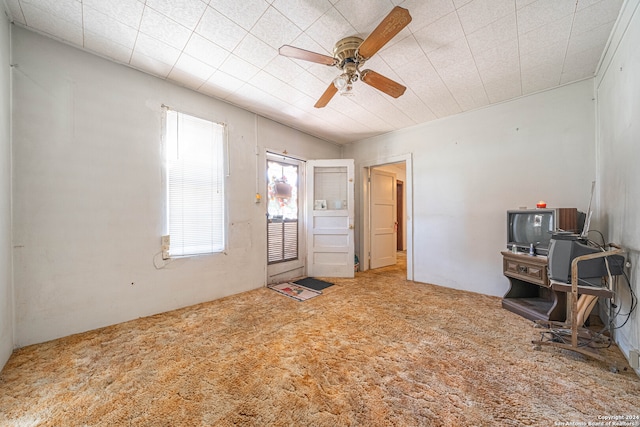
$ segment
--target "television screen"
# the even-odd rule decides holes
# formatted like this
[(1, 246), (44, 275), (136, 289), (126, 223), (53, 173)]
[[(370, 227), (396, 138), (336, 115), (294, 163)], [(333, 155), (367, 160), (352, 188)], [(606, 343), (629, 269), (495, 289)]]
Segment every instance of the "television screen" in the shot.
[(553, 230), (555, 232), (555, 211), (551, 209), (537, 209), (535, 210), (528, 210), (508, 211), (508, 242), (507, 247), (510, 248), (515, 244), (520, 252), (528, 252), (531, 244), (533, 244), (537, 254), (547, 254)]

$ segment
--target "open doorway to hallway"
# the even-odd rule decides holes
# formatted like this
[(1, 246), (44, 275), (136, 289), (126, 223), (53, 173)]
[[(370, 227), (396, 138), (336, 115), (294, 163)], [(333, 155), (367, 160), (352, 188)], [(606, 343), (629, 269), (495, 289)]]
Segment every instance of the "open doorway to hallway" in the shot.
[(404, 161), (380, 166), (375, 166), (370, 169), (370, 197), (369, 201), (370, 223), (370, 268), (374, 269), (399, 264), (406, 266), (405, 242), (406, 218), (404, 214), (406, 210), (404, 203), (404, 183), (406, 179), (406, 166)]
[(363, 226), (361, 233), (361, 253), (365, 255), (365, 260), (361, 263), (363, 270), (379, 268), (392, 265), (400, 267), (407, 272), (407, 278), (412, 281), (412, 248), (413, 244), (411, 219), (412, 203), (411, 190), (412, 186), (411, 173), (411, 155), (398, 159), (384, 159), (380, 162), (364, 166), (362, 170), (363, 178), (362, 204)]

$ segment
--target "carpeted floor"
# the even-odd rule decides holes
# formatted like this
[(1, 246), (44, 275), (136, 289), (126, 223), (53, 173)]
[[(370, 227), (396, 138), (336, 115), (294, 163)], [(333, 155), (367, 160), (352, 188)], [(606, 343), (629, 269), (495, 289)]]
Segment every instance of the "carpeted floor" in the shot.
[[(299, 303), (266, 288), (17, 350), (0, 375), (0, 426), (470, 426), (545, 426), (595, 423), (612, 416), (640, 416), (640, 378), (630, 370), (614, 374), (603, 364), (574, 354), (550, 348), (534, 350), (530, 342), (539, 335), (530, 322), (501, 308), (500, 299), (405, 280), (402, 268), (385, 268), (358, 274), (355, 279), (330, 279), (335, 284), (318, 297)], [(621, 364), (627, 364), (616, 348), (607, 352)]]

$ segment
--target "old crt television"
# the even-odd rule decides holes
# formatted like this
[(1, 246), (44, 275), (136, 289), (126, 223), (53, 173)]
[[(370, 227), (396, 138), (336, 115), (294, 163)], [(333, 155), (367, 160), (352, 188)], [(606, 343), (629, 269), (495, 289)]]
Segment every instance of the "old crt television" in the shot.
[(532, 243), (537, 254), (544, 255), (548, 254), (552, 233), (558, 230), (577, 231), (578, 227), (578, 216), (577, 209), (573, 208), (547, 208), (543, 209), (507, 210), (507, 248), (512, 249), (515, 244), (519, 252), (528, 252)]
[[(548, 274), (551, 279), (561, 282), (567, 283), (571, 283), (571, 263), (576, 257), (589, 254), (601, 252), (600, 248), (589, 246), (586, 240), (582, 239), (578, 234), (567, 232), (557, 232), (552, 235), (550, 245), (548, 259)], [(614, 276), (622, 274), (624, 263), (624, 257), (616, 254), (605, 257), (582, 261), (578, 263), (578, 285), (601, 286), (601, 277), (606, 276), (610, 273)]]

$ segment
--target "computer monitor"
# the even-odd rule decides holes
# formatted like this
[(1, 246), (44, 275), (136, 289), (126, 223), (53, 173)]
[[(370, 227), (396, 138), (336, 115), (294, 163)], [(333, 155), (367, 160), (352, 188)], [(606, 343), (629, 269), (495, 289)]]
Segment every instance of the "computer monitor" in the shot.
[[(566, 283), (571, 283), (571, 263), (577, 257), (589, 254), (601, 252), (603, 249), (590, 246), (577, 234), (562, 232), (557, 232), (552, 235), (549, 249), (548, 262), (548, 274), (550, 279)], [(619, 275), (623, 273), (624, 260), (623, 256), (617, 254), (609, 256), (582, 261), (578, 263), (578, 284), (590, 286), (602, 286), (600, 277), (611, 275)]]

